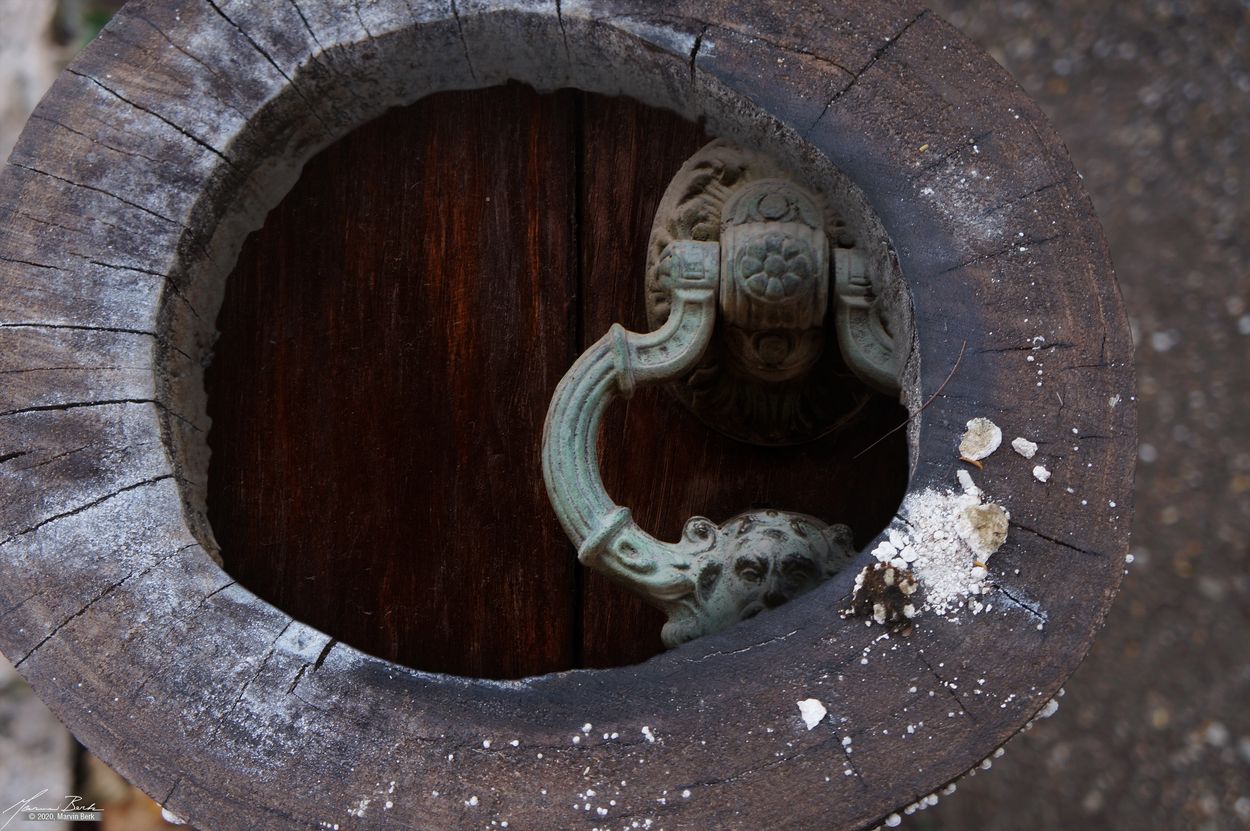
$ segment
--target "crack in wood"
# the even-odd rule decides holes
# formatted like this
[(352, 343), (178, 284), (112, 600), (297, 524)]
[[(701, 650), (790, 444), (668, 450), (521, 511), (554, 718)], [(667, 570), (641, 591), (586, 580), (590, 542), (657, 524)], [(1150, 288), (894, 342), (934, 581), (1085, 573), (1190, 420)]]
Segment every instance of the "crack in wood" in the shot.
[(1039, 238), (1030, 238), (1014, 241), (1001, 249), (987, 254), (981, 255), (947, 268), (939, 270), (936, 275), (941, 276), (990, 261), (1014, 252), (1025, 253), (1019, 252), (1019, 248), (1039, 247), (1056, 241), (1060, 241), (1068, 238), (1067, 234), (1060, 233), (1051, 236)]
[(983, 217), (989, 216), (1004, 208), (1070, 182), (1072, 177), (1070, 176), (1063, 177), (1013, 197), (986, 209), (982, 213)]
[[(133, 572), (109, 585), (90, 600), (80, 609), (67, 617), (54, 627), (52, 631), (42, 639), (23, 656), (13, 664), (14, 668), (18, 668), (48, 642), (53, 638), (66, 626), (87, 612), (97, 603), (110, 595), (128, 581), (136, 576), (137, 572)], [(149, 567), (149, 571), (165, 559), (169, 559), (181, 552), (185, 547)]]
[(58, 411), (88, 407), (105, 406), (123, 404), (157, 404), (157, 400), (151, 399), (118, 398), (87, 401), (79, 401), (54, 404), (36, 405), (0, 412), (0, 418), (37, 412)]
[(936, 157), (931, 161), (918, 169), (912, 174), (908, 176), (908, 181), (913, 182), (932, 172), (968, 149), (976, 147), (987, 138), (994, 134), (994, 130), (990, 129), (974, 135), (947, 152)]
[[(191, 52), (172, 38), (159, 26), (142, 13), (143, 7), (135, 3), (128, 11), (130, 16), (139, 20), (147, 25), (177, 51), (205, 69), (227, 87), (233, 86), (231, 80), (214, 67)], [(225, 105), (246, 121), (249, 116), (232, 103), (221, 96), (215, 95), (216, 100)], [(117, 29), (110, 32), (112, 37), (136, 48), (143, 48), (138, 44), (133, 44), (120, 37)]]
[(1046, 534), (1019, 522), (1015, 520), (1009, 520), (1010, 525), (1034, 535), (1042, 539), (1060, 546), (1088, 556), (1104, 557), (1106, 556), (1103, 552), (1087, 549), (1074, 544)]
[(52, 270), (64, 273), (71, 273), (66, 269), (56, 266), (49, 265), (28, 260), (12, 258), (0, 256), (0, 262), (16, 265), (23, 265), (48, 270)]
[(450, 0), (450, 6), (456, 25), (459, 38), (461, 42), (467, 66), (471, 76), (475, 82), (479, 79), (472, 61), (467, 41), (464, 34), (463, 23), (460, 16), (457, 5), (456, 0)]
[(363, 17), (360, 10), (360, 0), (353, 0), (353, 10), (356, 18), (362, 28), (369, 39), (376, 40), (377, 36), (370, 30)]
[(686, 663), (699, 663), (713, 658), (740, 654), (748, 652), (760, 647), (768, 646), (785, 640), (801, 631), (800, 629), (795, 629), (783, 635), (775, 636), (763, 641), (745, 646), (738, 649), (726, 651), (717, 651), (695, 658), (684, 659)]
[(1004, 585), (1000, 583), (992, 583), (993, 588), (999, 592), (1010, 602), (1023, 609), (1035, 619), (1044, 624), (1049, 622), (1048, 614), (1038, 606), (1029, 604), (1014, 594)]
[(918, 659), (922, 662), (932, 675), (939, 683), (939, 687), (944, 690), (945, 694), (952, 699), (963, 713), (974, 723), (979, 723), (979, 719), (970, 711), (966, 707), (962, 699), (954, 689), (950, 687), (948, 682), (927, 659), (921, 651), (917, 650), (915, 654)]
[[(309, 55), (310, 61), (318, 66), (325, 67), (331, 72), (340, 78), (347, 79), (334, 60), (332, 50), (325, 47), (320, 40), (303, 10), (295, 0), (287, 0), (294, 10), (312, 39), (313, 44), (330, 60), (324, 62), (316, 52), (310, 51)], [(364, 102), (355, 89), (354, 85), (348, 81), (342, 85), (353, 99), (360, 103)], [(414, 17), (418, 17), (418, 13), (413, 7), (410, 0), (405, 0), (405, 4)], [(342, 48), (335, 45), (335, 49)]]
[[(94, 259), (87, 259), (87, 255), (71, 253), (86, 260), (89, 264), (113, 270), (131, 271), (157, 277), (162, 279), (162, 285), (169, 289), (177, 298), (183, 302), (189, 312), (199, 321), (204, 320), (199, 312), (183, 292), (174, 278), (173, 272), (165, 273), (137, 266), (111, 263)], [(197, 241), (203, 251), (207, 254), (207, 250)]]
[(931, 10), (926, 8), (911, 19), (870, 56), (867, 62), (857, 71), (851, 72), (851, 79), (843, 88), (838, 91), (828, 100), (820, 113), (810, 126), (804, 131), (803, 135), (806, 139), (820, 124), (836, 102), (856, 85), (861, 77), (889, 52), (901, 37), (914, 25), (929, 14)]
[(89, 443), (70, 450), (63, 451), (35, 464), (24, 467), (17, 468), (17, 470), (24, 472), (36, 469), (52, 463), (58, 460), (82, 451), (94, 445)]
[(568, 40), (568, 36), (565, 21), (563, 15), (562, 0), (555, 0), (557, 22), (561, 31), (565, 56), (566, 66), (571, 66), (571, 53)]
[(11, 535), (0, 543), (0, 549), (20, 537), (33, 532), (51, 523), (77, 514), (90, 509), (123, 493), (162, 481), (171, 478), (172, 474), (163, 474), (163, 475), (140, 481), (111, 492), (73, 509), (54, 515)]
[(306, 703), (311, 704), (304, 699), (295, 694), (295, 691), (306, 672), (310, 669), (315, 673), (322, 666), (334, 646), (338, 644), (338, 640), (334, 638), (328, 638), (326, 643), (315, 660), (311, 662), (306, 662), (299, 668), (287, 690), (287, 695), (293, 695)]
[(37, 112), (30, 116), (30, 120), (39, 120), (64, 130), (85, 140), (94, 146), (102, 147), (106, 149), (120, 154), (129, 158), (137, 158), (161, 166), (170, 166), (170, 162), (160, 160), (135, 151), (117, 147), (101, 139), (97, 136), (91, 136), (60, 121)]
[(165, 124), (187, 139), (221, 159), (228, 167), (238, 172), (232, 160), (211, 144), (165, 116), (132, 100), (95, 78), (78, 70), (72, 66), (64, 70), (69, 74), (82, 78), (94, 84), (116, 98), (138, 111), (149, 115)]
[(101, 194), (175, 227), (182, 229), (194, 237), (194, 231), (183, 223), (165, 216), (154, 210), (120, 196), (102, 188), (74, 181), (50, 172), (9, 159), (8, 165), (28, 171), (35, 174), (47, 177), (73, 187)]
[(1053, 350), (1074, 348), (1076, 344), (1064, 341), (1050, 342), (1043, 345), (1036, 345), (1028, 343), (1021, 345), (1015, 345), (999, 347), (984, 347), (974, 350), (972, 354), (993, 354), (1019, 351), (1024, 352), (1044, 353)]
[(333, 132), (291, 75), (284, 71), (277, 61), (262, 48), (257, 41), (223, 11), (214, 0), (203, 0), (223, 19), (237, 31), (274, 69), (287, 83), (292, 90), (303, 102), (311, 115), (320, 123), (327, 133)]

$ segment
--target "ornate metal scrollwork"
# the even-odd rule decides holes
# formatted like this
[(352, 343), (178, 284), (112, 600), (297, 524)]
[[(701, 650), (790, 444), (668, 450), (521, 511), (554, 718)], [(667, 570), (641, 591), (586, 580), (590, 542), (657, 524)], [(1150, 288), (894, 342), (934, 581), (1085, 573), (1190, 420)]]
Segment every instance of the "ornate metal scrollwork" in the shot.
[[(585, 564), (632, 588), (669, 616), (662, 637), (669, 647), (717, 630), (810, 590), (843, 567), (853, 553), (850, 530), (804, 515), (769, 509), (736, 516), (719, 526), (699, 516), (689, 520), (678, 543), (659, 542), (635, 524), (628, 509), (614, 504), (605, 492), (598, 471), (596, 444), (600, 416), (615, 397), (629, 398), (640, 384), (667, 384), (699, 417), (732, 436), (761, 444), (791, 444), (824, 434), (856, 407), (832, 376), (849, 368), (879, 389), (898, 391), (890, 332), (881, 324), (872, 286), (848, 232), (826, 200), (764, 157), (717, 140), (692, 157), (669, 187), (653, 228), (647, 275), (648, 314), (655, 332), (636, 334), (615, 325), (577, 361), (555, 391), (544, 435), (544, 476), (555, 511)], [(843, 350), (829, 348), (830, 271), (837, 271), (839, 341)]]
[[(844, 263), (861, 262), (854, 237), (827, 198), (796, 181), (788, 171), (766, 156), (717, 139), (692, 156), (671, 183), (657, 212), (649, 249), (646, 294), (649, 324), (657, 328), (667, 317), (672, 298), (657, 270), (663, 251), (675, 240), (715, 241), (721, 243), (721, 322), (717, 336), (695, 370), (668, 388), (708, 425), (733, 437), (756, 444), (779, 445), (802, 443), (829, 432), (854, 413), (868, 392), (853, 393), (833, 380), (848, 369), (875, 389), (898, 394), (897, 367), (888, 331), (883, 339), (839, 338), (840, 351), (832, 347), (828, 318), (830, 271), (839, 274)], [(876, 297), (870, 280), (861, 294), (845, 293), (848, 304), (873, 303)], [(839, 323), (845, 318), (858, 327), (863, 318), (854, 304), (844, 316), (839, 293)]]
[(596, 445), (601, 415), (616, 397), (629, 398), (639, 386), (669, 382), (686, 374), (702, 357), (713, 337), (720, 272), (718, 244), (680, 241), (668, 246), (657, 271), (670, 288), (671, 306), (666, 323), (654, 333), (632, 333), (617, 324), (574, 363), (557, 388), (547, 418), (543, 443), (544, 478), (555, 512), (578, 551), (579, 561), (630, 587), (669, 616), (662, 637), (668, 647), (717, 630), (808, 591), (840, 569), (852, 554), (850, 531), (843, 525), (829, 526), (814, 517), (774, 510), (745, 513), (719, 526), (699, 516), (687, 521), (681, 541), (666, 544), (646, 533), (633, 520), (629, 509), (615, 504), (606, 493), (598, 469)]

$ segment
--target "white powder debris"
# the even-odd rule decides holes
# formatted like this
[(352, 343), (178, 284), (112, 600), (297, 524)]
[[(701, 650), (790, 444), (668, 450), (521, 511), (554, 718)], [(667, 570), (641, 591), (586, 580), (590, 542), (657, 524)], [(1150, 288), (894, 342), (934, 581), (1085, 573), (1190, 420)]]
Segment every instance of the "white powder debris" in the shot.
[(1038, 450), (1038, 444), (1022, 437), (1016, 437), (1011, 444), (1012, 448), (1020, 455), (1026, 459), (1032, 459)]
[(978, 461), (986, 458), (998, 449), (1002, 440), (1002, 430), (995, 424), (986, 418), (980, 417), (968, 421), (959, 448), (960, 456), (964, 459), (971, 461)]
[(916, 556), (909, 566), (922, 587), (924, 602), (920, 608), (931, 610), (942, 616), (958, 612), (970, 595), (984, 593), (987, 570), (985, 565), (1007, 538), (1009, 513), (999, 505), (984, 500), (984, 494), (975, 487), (969, 488), (970, 478), (962, 495), (931, 488), (908, 497), (903, 506), (902, 514), (906, 521), (902, 531)]
[(810, 698), (796, 702), (806, 727), (809, 731), (816, 727), (827, 715), (827, 709), (818, 699)]
[(1047, 468), (1041, 465), (1038, 465), (1033, 468), (1033, 475), (1039, 482), (1046, 483), (1051, 477), (1051, 473)]

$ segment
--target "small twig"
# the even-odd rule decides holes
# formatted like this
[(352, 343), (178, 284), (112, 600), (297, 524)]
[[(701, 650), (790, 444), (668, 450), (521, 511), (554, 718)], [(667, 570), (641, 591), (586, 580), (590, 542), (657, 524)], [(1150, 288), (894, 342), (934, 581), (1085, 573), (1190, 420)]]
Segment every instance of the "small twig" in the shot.
[(967, 343), (966, 339), (962, 342), (959, 354), (947, 377), (929, 399), (914, 413), (910, 415), (907, 419), (852, 457), (852, 461), (863, 455), (894, 433), (905, 427), (922, 412), (939, 396), (950, 381), (959, 367), (965, 354)]

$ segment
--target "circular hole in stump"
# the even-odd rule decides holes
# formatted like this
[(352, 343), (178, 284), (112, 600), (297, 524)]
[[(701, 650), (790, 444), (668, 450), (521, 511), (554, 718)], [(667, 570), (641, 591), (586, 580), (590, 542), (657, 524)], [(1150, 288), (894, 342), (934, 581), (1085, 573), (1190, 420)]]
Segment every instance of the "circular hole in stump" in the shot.
[[(365, 125), (311, 160), (297, 185), (246, 243), (227, 284), (213, 361), (206, 375), (211, 432), (207, 511), (228, 572), (245, 586), (291, 615), (359, 649), (419, 669), (488, 678), (513, 678), (583, 666), (602, 667), (638, 662), (660, 651), (661, 614), (579, 565), (548, 504), (539, 458), (543, 419), (555, 385), (575, 358), (614, 322), (647, 330), (642, 284), (651, 221), (669, 179), (709, 138), (697, 124), (635, 102), (567, 90), (545, 96), (514, 84), (485, 90), (435, 95)], [(609, 492), (660, 538), (676, 539), (685, 518), (698, 513), (720, 521), (747, 509), (774, 506), (848, 524), (861, 547), (886, 525), (906, 491), (906, 431), (898, 431), (863, 455), (854, 457), (907, 417), (899, 403), (874, 394), (846, 426), (817, 442), (790, 448), (753, 447), (712, 432), (662, 390), (648, 390), (610, 413), (605, 426), (603, 472)]]

